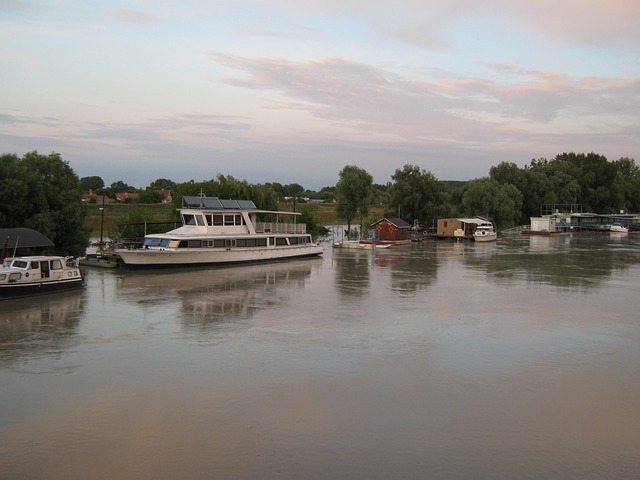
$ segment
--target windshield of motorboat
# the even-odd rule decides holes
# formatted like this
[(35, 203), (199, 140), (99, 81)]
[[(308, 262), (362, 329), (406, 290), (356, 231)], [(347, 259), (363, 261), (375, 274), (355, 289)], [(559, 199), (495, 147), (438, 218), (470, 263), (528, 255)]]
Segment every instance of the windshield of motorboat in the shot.
[(28, 266), (28, 262), (23, 260), (14, 260), (12, 265), (13, 267), (22, 268), (27, 268)]
[(165, 239), (149, 237), (145, 239), (144, 243), (144, 247), (167, 247), (169, 244), (170, 240), (169, 239)]

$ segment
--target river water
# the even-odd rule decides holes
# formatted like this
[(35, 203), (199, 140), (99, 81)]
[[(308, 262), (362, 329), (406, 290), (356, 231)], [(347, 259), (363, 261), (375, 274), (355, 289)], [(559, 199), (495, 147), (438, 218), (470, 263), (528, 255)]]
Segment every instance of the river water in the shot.
[(86, 287), (78, 292), (0, 303), (0, 479), (546, 479), (640, 479), (640, 235), (576, 234), (550, 237), (516, 237), (489, 244), (433, 240), (376, 251), (332, 249), (329, 241), (323, 257), (249, 266), (152, 271), (85, 269)]

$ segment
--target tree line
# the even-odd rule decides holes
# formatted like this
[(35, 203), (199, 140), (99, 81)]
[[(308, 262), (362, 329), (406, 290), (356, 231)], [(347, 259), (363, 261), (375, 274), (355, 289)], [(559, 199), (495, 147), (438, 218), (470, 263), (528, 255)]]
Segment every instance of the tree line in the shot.
[[(602, 214), (624, 212), (640, 212), (640, 169), (632, 158), (624, 157), (611, 162), (605, 157), (596, 153), (563, 153), (550, 160), (542, 158), (532, 160), (522, 168), (513, 163), (503, 162), (490, 168), (489, 176), (463, 182), (438, 180), (433, 174), (415, 165), (408, 165), (396, 170), (386, 192), (387, 204), (386, 215), (401, 218), (411, 223), (417, 221), (424, 226), (432, 226), (438, 218), (465, 217), (484, 215), (492, 218), (500, 229), (529, 223), (530, 217), (540, 216), (542, 205), (580, 205), (581, 211)], [(347, 166), (341, 172), (337, 186), (338, 214), (350, 224), (353, 219), (366, 217), (375, 189), (367, 172), (356, 166)]]
[[(604, 214), (622, 211), (640, 212), (640, 169), (632, 158), (624, 157), (611, 162), (597, 153), (563, 153), (550, 160), (539, 157), (523, 167), (509, 162), (502, 162), (490, 168), (489, 176), (467, 181), (439, 180), (430, 172), (410, 163), (396, 170), (386, 185), (373, 184), (373, 176), (359, 166), (349, 165), (340, 170), (337, 185), (325, 187), (318, 192), (309, 191), (299, 184), (284, 185), (277, 183), (254, 184), (221, 174), (210, 180), (176, 183), (166, 179), (157, 179), (138, 193), (151, 204), (152, 197), (141, 194), (161, 189), (172, 190), (175, 205), (180, 205), (182, 196), (203, 194), (223, 198), (251, 199), (259, 209), (276, 210), (284, 197), (300, 198), (305, 197), (336, 202), (336, 215), (350, 227), (356, 221), (366, 230), (367, 218), (371, 206), (383, 206), (386, 217), (399, 217), (410, 223), (417, 221), (424, 226), (432, 226), (438, 218), (487, 215), (501, 228), (528, 223), (531, 216), (539, 216), (542, 204), (580, 204), (583, 211)], [(84, 225), (86, 206), (82, 201), (82, 193), (90, 190), (106, 195), (137, 190), (120, 180), (107, 187), (99, 176), (79, 178), (58, 152), (43, 156), (34, 151), (19, 157), (15, 154), (0, 155), (0, 228), (25, 227), (37, 230), (52, 240), (60, 254), (83, 255), (89, 233)], [(313, 206), (302, 207), (303, 221), (313, 230), (316, 226), (313, 216)]]

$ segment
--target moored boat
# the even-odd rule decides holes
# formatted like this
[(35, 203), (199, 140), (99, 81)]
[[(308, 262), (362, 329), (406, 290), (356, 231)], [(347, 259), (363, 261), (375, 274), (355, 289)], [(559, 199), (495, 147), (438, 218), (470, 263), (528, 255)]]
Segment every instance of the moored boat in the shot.
[[(215, 197), (206, 197), (184, 196), (183, 207), (179, 209), (182, 222), (182, 226), (162, 234), (149, 234), (145, 236), (144, 244), (139, 248), (124, 248), (114, 250), (126, 266), (136, 268), (242, 263), (275, 260), (308, 256), (316, 256), (323, 253), (323, 248), (320, 244), (313, 242), (310, 234), (306, 233), (305, 223), (281, 222), (281, 218), (294, 218), (302, 214), (298, 212), (270, 211), (258, 209), (252, 201), (244, 200), (222, 200)], [(258, 218), (262, 217), (275, 217), (275, 221), (269, 222)]]
[(620, 224), (616, 223), (610, 225), (610, 229), (609, 227), (610, 232), (615, 233), (628, 233), (628, 228)]
[(83, 283), (82, 275), (75, 258), (50, 255), (37, 255), (6, 258), (0, 268), (0, 299), (8, 299), (49, 293), (81, 287)]
[(333, 246), (337, 248), (367, 249), (385, 249), (390, 247), (396, 243), (389, 241), (363, 240), (355, 240), (353, 241), (346, 241), (334, 242)]
[(497, 240), (497, 234), (492, 223), (482, 223), (477, 226), (473, 234), (473, 239), (477, 242), (488, 242)]

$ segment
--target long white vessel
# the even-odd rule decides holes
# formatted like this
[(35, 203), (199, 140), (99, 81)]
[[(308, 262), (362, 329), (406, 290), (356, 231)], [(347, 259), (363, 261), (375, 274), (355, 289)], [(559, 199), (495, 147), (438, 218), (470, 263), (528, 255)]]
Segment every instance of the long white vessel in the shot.
[(57, 256), (37, 255), (39, 256), (24, 256), (5, 259), (0, 267), (0, 299), (8, 299), (50, 293), (70, 289), (82, 287), (83, 283), (82, 275), (74, 258)]
[[(115, 252), (127, 266), (141, 268), (169, 266), (186, 266), (253, 262), (319, 255), (323, 253), (323, 247), (312, 241), (311, 235), (306, 233), (305, 223), (281, 222), (283, 218), (294, 219), (301, 213), (297, 212), (269, 211), (257, 209), (253, 201), (243, 200), (223, 200), (213, 197), (184, 196), (183, 207), (179, 209), (183, 226), (162, 234), (147, 234), (142, 248), (128, 249), (116, 249)], [(276, 221), (271, 222), (258, 220), (258, 216), (269, 217)]]

